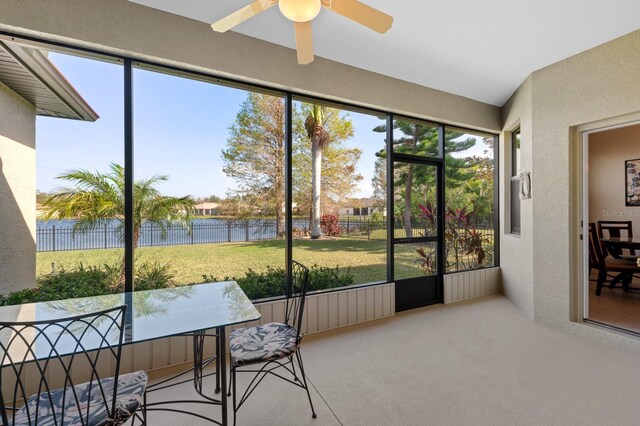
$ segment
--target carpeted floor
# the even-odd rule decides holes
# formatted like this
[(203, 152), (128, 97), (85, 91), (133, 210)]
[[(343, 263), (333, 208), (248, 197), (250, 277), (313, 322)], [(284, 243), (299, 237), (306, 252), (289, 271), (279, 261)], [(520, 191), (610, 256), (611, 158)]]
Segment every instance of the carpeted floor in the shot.
[[(312, 420), (304, 391), (275, 379), (268, 379), (239, 412), (238, 425), (542, 425), (640, 425), (640, 405), (637, 400), (640, 383), (640, 360), (637, 355), (551, 329), (522, 317), (508, 300), (500, 295), (452, 305), (439, 305), (402, 313), (393, 318), (305, 337), (303, 352), (308, 376), (314, 388), (312, 396), (319, 418)], [(165, 413), (150, 413), (150, 425), (190, 425), (209, 424), (194, 418)], [(151, 400), (170, 396), (188, 397), (190, 385), (180, 388), (153, 394)]]

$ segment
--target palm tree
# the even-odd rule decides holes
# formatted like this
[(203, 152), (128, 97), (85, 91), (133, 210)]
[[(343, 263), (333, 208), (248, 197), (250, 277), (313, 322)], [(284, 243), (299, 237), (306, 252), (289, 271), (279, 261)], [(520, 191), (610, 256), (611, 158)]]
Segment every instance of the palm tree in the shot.
[[(76, 219), (72, 232), (86, 232), (115, 220), (119, 221), (115, 230), (121, 241), (124, 241), (124, 168), (120, 165), (112, 163), (108, 174), (83, 170), (77, 170), (58, 176), (58, 178), (72, 183), (74, 187), (67, 187), (48, 197), (43, 204), (45, 211), (42, 219)], [(168, 180), (168, 176), (156, 175), (150, 178), (138, 180), (134, 184), (133, 247), (138, 248), (141, 228), (146, 223), (153, 223), (159, 228), (162, 238), (166, 237), (168, 225), (176, 222), (187, 228), (194, 208), (194, 201), (190, 196), (180, 197), (163, 196), (155, 186)], [(120, 281), (124, 282), (124, 266), (121, 273)]]
[(324, 127), (326, 116), (325, 107), (313, 104), (311, 109), (305, 121), (305, 128), (312, 147), (311, 153), (312, 155), (312, 209), (311, 238), (316, 239), (320, 238), (322, 234), (320, 227), (321, 209), (321, 186), (323, 149), (331, 142), (331, 137)]

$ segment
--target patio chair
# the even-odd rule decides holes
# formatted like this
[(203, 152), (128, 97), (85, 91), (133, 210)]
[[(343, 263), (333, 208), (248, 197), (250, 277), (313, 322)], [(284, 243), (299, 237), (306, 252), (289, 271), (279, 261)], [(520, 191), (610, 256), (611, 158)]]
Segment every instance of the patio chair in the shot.
[[(25, 322), (0, 322), (0, 387), (0, 408), (3, 426), (27, 425), (32, 426), (67, 425), (121, 425), (135, 415), (146, 424), (146, 415), (143, 404), (146, 397), (147, 374), (143, 371), (126, 374), (119, 374), (126, 305), (111, 309), (62, 319)], [(141, 415), (136, 414), (141, 408)]]
[(596, 226), (590, 222), (589, 227), (590, 231), (589, 240), (589, 246), (590, 258), (596, 259), (598, 272), (597, 284), (595, 294), (600, 297), (603, 285), (607, 280), (607, 276), (611, 273), (618, 273), (611, 281), (609, 287), (613, 288), (617, 283), (621, 281), (625, 291), (628, 291), (633, 275), (640, 272), (640, 268), (635, 261), (627, 259), (617, 259), (610, 256), (606, 256), (606, 252), (604, 252), (601, 244)]
[[(597, 224), (598, 235), (600, 239), (605, 238), (633, 237), (632, 221), (598, 221)], [(621, 258), (636, 260), (638, 256), (631, 249), (628, 254), (618, 253)]]
[[(312, 417), (317, 418), (310, 395), (305, 374), (300, 347), (302, 336), (300, 331), (304, 310), (306, 294), (309, 277), (309, 270), (299, 262), (291, 261), (291, 278), (287, 284), (285, 318), (284, 323), (273, 323), (252, 327), (236, 329), (230, 333), (230, 350), (231, 378), (229, 395), (233, 394), (233, 404), (234, 426), (236, 421), (237, 411), (267, 375), (271, 374), (305, 390), (311, 407)], [(242, 372), (253, 373), (254, 376), (241, 398), (237, 398), (237, 374)]]

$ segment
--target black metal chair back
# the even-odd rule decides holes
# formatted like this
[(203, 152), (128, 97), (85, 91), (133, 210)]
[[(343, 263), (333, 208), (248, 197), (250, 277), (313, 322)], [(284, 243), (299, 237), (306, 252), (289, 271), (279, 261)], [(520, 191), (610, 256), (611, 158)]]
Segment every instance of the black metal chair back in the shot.
[[(74, 417), (80, 419), (82, 425), (87, 425), (91, 414), (99, 410), (106, 413), (107, 418), (113, 419), (115, 415), (126, 305), (112, 309), (60, 319), (26, 322), (0, 322), (0, 373), (0, 408), (3, 425), (27, 424), (37, 426), (46, 419), (48, 424), (63, 425), (70, 421), (66, 410), (74, 411)], [(20, 419), (15, 416), (22, 404), (26, 404)], [(112, 386), (106, 386), (102, 381), (107, 378), (113, 378)], [(101, 402), (98, 407), (86, 403), (87, 399)], [(79, 389), (75, 387), (80, 384), (84, 385)], [(53, 392), (64, 388), (63, 392)]]
[(291, 274), (287, 285), (285, 317), (285, 324), (292, 326), (298, 331), (297, 344), (301, 337), (301, 328), (304, 311), (306, 295), (309, 278), (309, 271), (307, 267), (295, 261), (291, 261)]

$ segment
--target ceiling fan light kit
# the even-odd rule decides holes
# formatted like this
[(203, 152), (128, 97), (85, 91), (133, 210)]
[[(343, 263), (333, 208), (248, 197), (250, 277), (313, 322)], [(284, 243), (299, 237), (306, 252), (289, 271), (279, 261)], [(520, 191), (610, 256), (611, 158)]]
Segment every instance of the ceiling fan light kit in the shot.
[(312, 62), (314, 58), (313, 47), (311, 21), (317, 17), (323, 7), (380, 33), (385, 33), (391, 28), (393, 21), (392, 17), (357, 0), (257, 0), (212, 24), (213, 31), (225, 32), (277, 4), (282, 14), (294, 23), (296, 36), (296, 44), (298, 63), (304, 65)]
[(300, 23), (310, 21), (317, 17), (320, 12), (322, 5), (321, 0), (279, 0), (279, 9), (286, 18), (292, 21)]

